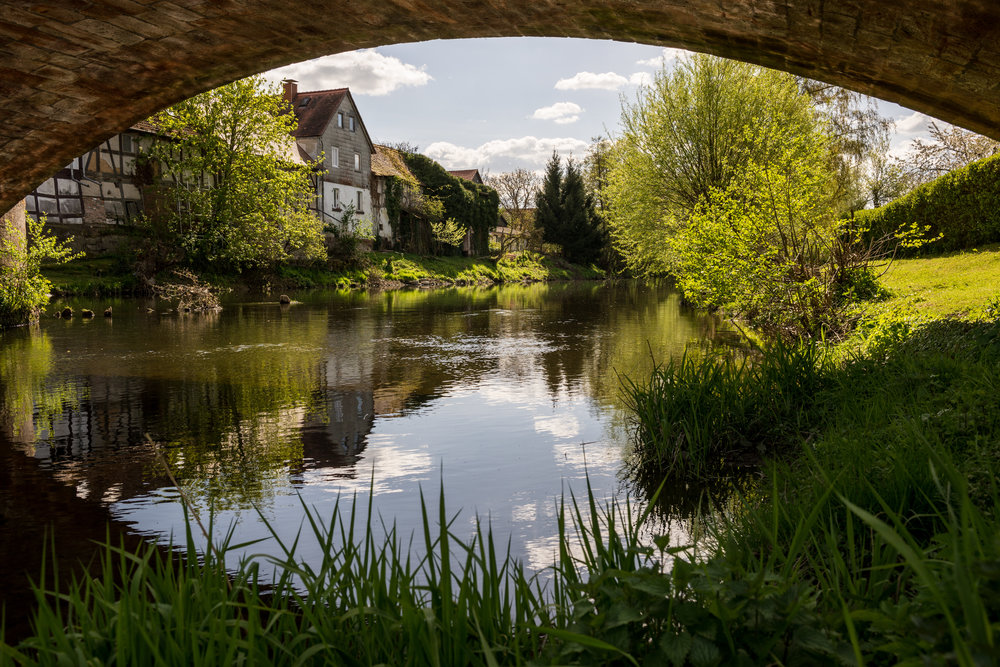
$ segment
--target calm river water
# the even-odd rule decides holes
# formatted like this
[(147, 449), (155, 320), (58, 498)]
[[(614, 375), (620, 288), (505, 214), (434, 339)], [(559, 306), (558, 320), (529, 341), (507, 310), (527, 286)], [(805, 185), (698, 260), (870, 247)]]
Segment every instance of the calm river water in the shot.
[[(57, 549), (105, 536), (86, 532), (108, 518), (128, 532), (164, 541), (183, 539), (184, 525), (178, 492), (164, 472), (164, 455), (183, 489), (202, 509), (213, 507), (217, 524), (237, 523), (238, 541), (266, 534), (256, 507), (287, 537), (299, 529), (303, 502), (327, 517), (339, 495), (356, 495), (363, 506), (372, 490), (377, 511), (405, 535), (419, 528), (419, 489), (434, 503), (443, 482), (449, 511), (461, 512), (455, 531), (489, 516), (495, 532), (512, 537), (512, 550), (534, 569), (552, 564), (557, 500), (564, 488), (584, 493), (586, 474), (599, 497), (631, 493), (620, 472), (628, 440), (621, 411), (619, 374), (643, 376), (657, 360), (725, 334), (716, 318), (682, 309), (677, 293), (662, 285), (561, 283), (414, 291), (295, 294), (292, 306), (232, 300), (217, 314), (169, 314), (166, 305), (136, 300), (73, 299), (68, 305), (95, 309), (96, 319), (43, 319), (39, 326), (0, 333), (0, 449), (4, 472), (0, 479), (0, 539), (9, 551), (22, 548), (26, 527), (57, 519), (73, 529), (68, 539), (56, 524)], [(106, 305), (113, 305), (114, 318), (99, 316)]]

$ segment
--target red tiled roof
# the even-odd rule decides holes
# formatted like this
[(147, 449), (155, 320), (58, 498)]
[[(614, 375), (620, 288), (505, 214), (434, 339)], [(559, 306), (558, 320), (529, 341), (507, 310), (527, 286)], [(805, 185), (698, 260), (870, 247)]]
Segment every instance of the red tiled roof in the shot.
[(321, 135), (336, 113), (348, 92), (348, 88), (330, 90), (299, 92), (292, 101), (293, 108), (298, 120), (298, 127), (294, 134), (297, 138)]
[(466, 169), (464, 170), (449, 170), (448, 173), (456, 177), (469, 181), (479, 183), (483, 182), (479, 174), (478, 169)]

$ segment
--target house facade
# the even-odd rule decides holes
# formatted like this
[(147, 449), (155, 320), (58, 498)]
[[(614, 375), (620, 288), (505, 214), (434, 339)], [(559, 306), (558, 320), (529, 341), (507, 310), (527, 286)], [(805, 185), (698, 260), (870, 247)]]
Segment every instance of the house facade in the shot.
[(291, 106), (299, 123), (294, 136), (299, 149), (310, 161), (318, 161), (320, 166), (315, 179), (316, 197), (313, 209), (325, 224), (343, 225), (345, 212), (353, 210), (353, 226), (364, 220), (373, 224), (373, 232), (383, 238), (391, 238), (391, 231), (386, 228), (381, 231), (372, 211), (372, 158), (375, 148), (349, 90), (345, 88), (329, 90), (300, 92), (296, 81), (287, 79), (283, 83), (285, 99)]

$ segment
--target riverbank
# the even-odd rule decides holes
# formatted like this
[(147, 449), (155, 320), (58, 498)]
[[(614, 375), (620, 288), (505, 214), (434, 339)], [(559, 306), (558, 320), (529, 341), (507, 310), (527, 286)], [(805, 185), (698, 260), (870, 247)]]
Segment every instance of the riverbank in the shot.
[[(326, 289), (426, 287), (457, 285), (483, 285), (560, 280), (596, 280), (604, 277), (600, 271), (531, 252), (511, 253), (499, 258), (443, 257), (420, 256), (396, 252), (367, 252), (351, 265), (340, 268), (280, 266), (273, 273), (242, 276), (201, 274), (204, 280), (222, 287), (271, 291), (289, 291), (299, 289)], [(43, 274), (53, 285), (52, 294), (58, 296), (125, 296), (142, 294), (143, 288), (128, 263), (120, 258), (79, 259), (66, 264), (43, 267)]]
[[(728, 589), (752, 585), (741, 607), (724, 611), (701, 610), (730, 638), (751, 609), (768, 610), (758, 629), (783, 652), (775, 655), (785, 664), (804, 660), (808, 650), (826, 645), (826, 659), (856, 663), (937, 662), (968, 665), (996, 661), (1000, 648), (994, 639), (1000, 624), (1000, 494), (995, 483), (1000, 471), (1000, 252), (996, 247), (940, 257), (899, 261), (890, 268), (882, 283), (893, 293), (884, 301), (860, 305), (858, 330), (839, 344), (770, 345), (746, 362), (724, 354), (669, 362), (628, 390), (637, 434), (636, 476), (650, 485), (700, 485), (713, 490), (715, 511), (703, 520), (720, 522), (704, 571)], [(821, 631), (788, 633), (809, 617)]]

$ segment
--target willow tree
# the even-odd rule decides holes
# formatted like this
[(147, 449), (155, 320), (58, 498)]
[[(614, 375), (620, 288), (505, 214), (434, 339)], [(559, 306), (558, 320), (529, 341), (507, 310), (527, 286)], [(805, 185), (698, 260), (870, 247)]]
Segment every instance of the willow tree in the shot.
[(834, 257), (843, 242), (837, 212), (838, 174), (831, 167), (830, 155), (839, 149), (826, 121), (794, 76), (743, 63), (698, 55), (682, 60), (673, 72), (662, 72), (634, 104), (624, 106), (622, 117), (624, 132), (615, 147), (607, 192), (611, 204), (607, 213), (622, 255), (640, 272), (671, 272), (689, 300), (703, 307), (722, 309), (770, 333), (790, 337), (815, 334), (841, 328), (841, 281), (851, 273), (834, 266)]
[(269, 267), (294, 255), (320, 258), (322, 251), (322, 224), (307, 208), (314, 196), (310, 178), (312, 166), (297, 160), (293, 136), (297, 119), (277, 91), (269, 89), (259, 75), (212, 90), (168, 108), (152, 119), (165, 139), (152, 144), (144, 156), (155, 169), (160, 169), (161, 206), (155, 214), (163, 240), (183, 248), (186, 263), (228, 270)]
[(615, 141), (604, 195), (608, 203), (607, 217), (615, 245), (635, 273), (668, 273), (675, 265), (676, 256), (670, 242), (684, 229), (693, 211), (715, 191), (726, 190), (749, 164), (767, 164), (782, 155), (787, 138), (812, 133), (822, 124), (808, 96), (802, 92), (794, 76), (744, 63), (698, 54), (681, 59), (673, 70), (659, 71), (650, 87), (641, 88), (634, 103), (624, 102), (621, 117), (622, 135)]

